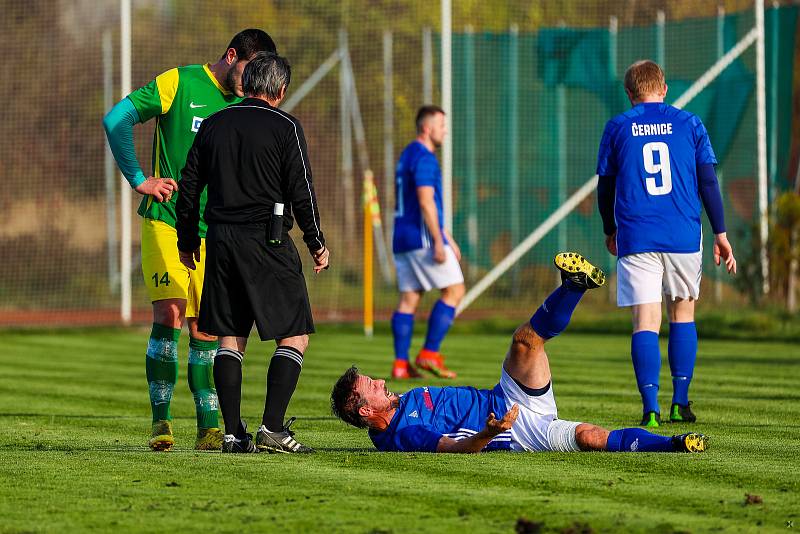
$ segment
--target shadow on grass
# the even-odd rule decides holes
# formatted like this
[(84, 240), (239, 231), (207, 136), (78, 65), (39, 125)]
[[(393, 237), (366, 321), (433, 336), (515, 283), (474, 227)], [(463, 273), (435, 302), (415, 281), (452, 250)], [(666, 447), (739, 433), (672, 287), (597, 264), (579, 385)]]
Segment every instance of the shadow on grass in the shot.
[(318, 452), (325, 452), (334, 453), (338, 452), (347, 453), (360, 453), (358, 454), (366, 453), (370, 454), (379, 453), (378, 449), (367, 447), (317, 447), (314, 449)]
[[(136, 445), (118, 445), (112, 446), (102, 445), (98, 446), (88, 445), (75, 446), (64, 444), (52, 444), (35, 443), (31, 444), (12, 444), (0, 445), (0, 451), (31, 452), (66, 452), (77, 453), (90, 452), (94, 453), (101, 452), (153, 455), (157, 453), (144, 446)], [(337, 453), (371, 454), (380, 452), (373, 448), (355, 447), (322, 447), (316, 448), (316, 452)], [(175, 455), (199, 454), (204, 455), (222, 455), (222, 451), (200, 451), (192, 449), (174, 449), (170, 451), (158, 454)], [(272, 454), (262, 452), (257, 456), (275, 456)], [(244, 455), (233, 455), (237, 457)]]
[[(26, 413), (0, 412), (0, 417), (7, 417), (34, 418), (38, 417), (49, 418), (84, 419), (94, 419), (101, 420), (105, 419), (128, 420), (137, 420), (150, 418), (149, 416), (127, 415), (101, 415), (79, 414), (64, 414), (42, 413)], [(297, 422), (310, 421), (337, 421), (338, 419), (333, 416), (297, 416)], [(171, 420), (195, 420), (196, 416), (173, 416)]]

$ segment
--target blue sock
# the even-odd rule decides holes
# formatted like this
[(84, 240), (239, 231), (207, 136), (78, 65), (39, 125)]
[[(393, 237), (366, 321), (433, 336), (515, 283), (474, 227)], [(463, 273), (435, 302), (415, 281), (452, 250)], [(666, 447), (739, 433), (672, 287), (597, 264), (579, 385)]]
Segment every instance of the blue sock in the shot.
[(695, 364), (697, 351), (697, 330), (694, 322), (686, 323), (670, 323), (668, 353), (673, 385), (673, 395), (672, 402), (685, 406), (688, 404), (688, 391), (691, 381)]
[(606, 450), (610, 452), (675, 452), (671, 437), (661, 436), (639, 428), (626, 428), (611, 431), (608, 438)]
[(659, 387), (659, 375), (661, 363), (660, 351), (657, 332), (647, 331), (641, 331), (633, 334), (631, 344), (631, 354), (638, 387), (642, 398), (643, 406), (643, 413), (652, 412), (660, 412), (657, 399)]
[(414, 315), (410, 314), (402, 313), (395, 311), (391, 319), (391, 325), (394, 341), (395, 359), (409, 360), (409, 350), (412, 338), (414, 322)]
[(556, 290), (551, 293), (531, 318), (530, 323), (536, 333), (544, 339), (549, 339), (558, 335), (568, 326), (572, 313), (586, 290), (566, 279)]
[(428, 323), (428, 328), (424, 348), (431, 351), (438, 352), (441, 344), (443, 340), (454, 320), (456, 309), (448, 305), (441, 300), (438, 300), (431, 311)]

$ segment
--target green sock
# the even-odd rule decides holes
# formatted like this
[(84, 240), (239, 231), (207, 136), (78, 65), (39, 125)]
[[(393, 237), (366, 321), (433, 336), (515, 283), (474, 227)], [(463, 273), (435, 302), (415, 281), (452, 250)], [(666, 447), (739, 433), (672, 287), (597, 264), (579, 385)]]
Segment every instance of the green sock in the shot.
[(189, 346), (188, 371), (188, 380), (190, 389), (193, 394), (196, 407), (197, 428), (219, 428), (218, 411), (219, 407), (217, 394), (213, 382), (213, 362), (219, 345), (218, 341), (204, 341), (190, 337)]
[(177, 348), (181, 330), (154, 323), (151, 332), (146, 355), (146, 371), (153, 417), (153, 421), (172, 419), (170, 412), (170, 404), (178, 373)]

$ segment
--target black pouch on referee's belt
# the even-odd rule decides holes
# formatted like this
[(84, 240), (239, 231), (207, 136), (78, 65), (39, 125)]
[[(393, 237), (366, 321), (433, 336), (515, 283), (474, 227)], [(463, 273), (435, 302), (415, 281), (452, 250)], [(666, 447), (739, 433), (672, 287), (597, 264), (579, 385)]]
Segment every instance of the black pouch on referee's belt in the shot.
[(281, 245), (282, 241), (284, 203), (275, 203), (268, 227), (268, 238), (267, 240), (269, 245), (276, 246)]

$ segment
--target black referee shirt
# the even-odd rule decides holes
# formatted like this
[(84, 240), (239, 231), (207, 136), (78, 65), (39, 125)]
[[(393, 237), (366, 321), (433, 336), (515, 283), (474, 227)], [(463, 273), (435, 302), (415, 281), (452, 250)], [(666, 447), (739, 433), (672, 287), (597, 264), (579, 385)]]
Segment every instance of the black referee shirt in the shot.
[(179, 197), (176, 205), (178, 249), (186, 252), (195, 250), (201, 244), (198, 232), (200, 197), (207, 185), (207, 199), (204, 216), (207, 223), (239, 224), (269, 223), (275, 203), (284, 203), (284, 232), (288, 232), (296, 218), (306, 244), (312, 253), (323, 248), (325, 241), (320, 228), (319, 213), (312, 182), (306, 143), (301, 125), (295, 118), (257, 98), (246, 98), (241, 102), (220, 110), (203, 121), (187, 157), (179, 185)]

